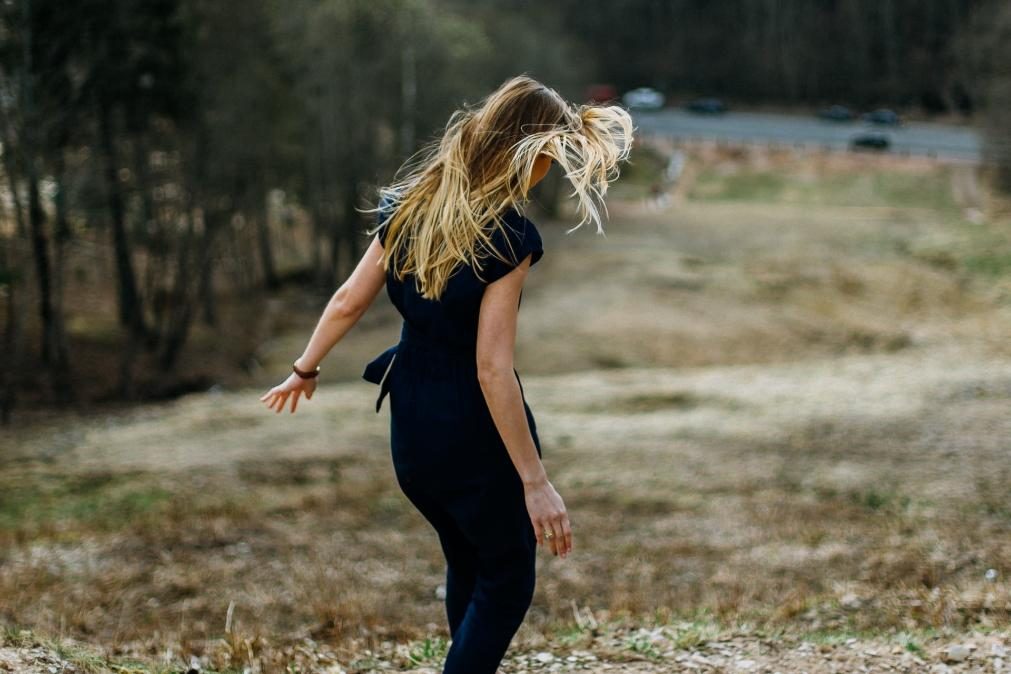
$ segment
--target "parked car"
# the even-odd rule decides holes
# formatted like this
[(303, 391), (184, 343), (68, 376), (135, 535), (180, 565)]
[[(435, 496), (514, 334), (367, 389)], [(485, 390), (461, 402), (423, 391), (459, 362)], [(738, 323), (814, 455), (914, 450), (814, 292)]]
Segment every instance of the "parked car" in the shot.
[(819, 111), (818, 117), (827, 121), (844, 122), (853, 120), (855, 116), (853, 112), (848, 108), (842, 105), (833, 105)]
[(630, 109), (651, 110), (657, 110), (662, 108), (665, 101), (665, 97), (661, 92), (649, 87), (640, 87), (624, 93), (623, 102), (626, 108)]
[(891, 146), (891, 140), (888, 135), (876, 132), (864, 133), (853, 136), (850, 140), (850, 148), (853, 150), (862, 150), (887, 151)]
[(890, 126), (897, 126), (901, 124), (901, 118), (896, 112), (890, 109), (882, 108), (864, 114), (862, 118), (866, 121), (874, 124)]
[(600, 83), (591, 85), (587, 88), (586, 95), (587, 101), (592, 104), (603, 104), (610, 103), (618, 98), (617, 90), (613, 85)]
[(692, 112), (702, 114), (721, 114), (727, 112), (727, 106), (723, 101), (717, 98), (701, 98), (690, 101), (685, 107)]

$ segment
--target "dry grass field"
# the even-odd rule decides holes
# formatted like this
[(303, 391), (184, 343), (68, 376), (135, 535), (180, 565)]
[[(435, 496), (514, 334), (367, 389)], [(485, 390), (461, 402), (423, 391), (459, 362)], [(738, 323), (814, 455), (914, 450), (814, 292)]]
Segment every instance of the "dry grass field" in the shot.
[[(541, 555), (536, 599), (502, 671), (986, 671), (1011, 671), (1011, 216), (968, 168), (907, 159), (695, 147), (667, 206), (645, 202), (636, 168), (614, 194), (605, 236), (544, 222), (545, 256), (531, 273), (521, 312), (517, 366), (537, 422), (549, 474), (568, 504), (575, 532), (574, 553), (564, 560)], [(316, 316), (287, 296), (268, 306), (276, 332), (261, 347), (256, 385), (188, 395), (173, 401), (87, 415), (39, 415), (0, 437), (0, 671), (148, 671), (299, 672), (437, 671), (448, 640), (439, 592), (444, 565), (434, 533), (398, 490), (389, 460), (388, 406), (374, 413), (375, 386), (357, 379), (367, 358), (396, 340), (400, 321), (385, 296), (325, 361), (322, 389), (294, 415), (270, 413), (257, 400), (304, 344)]]

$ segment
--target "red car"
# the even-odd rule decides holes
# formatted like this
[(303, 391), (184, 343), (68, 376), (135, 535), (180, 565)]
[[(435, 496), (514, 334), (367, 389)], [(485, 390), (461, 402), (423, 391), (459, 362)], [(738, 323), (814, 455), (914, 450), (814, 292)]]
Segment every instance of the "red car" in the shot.
[(587, 87), (586, 94), (587, 102), (594, 104), (603, 104), (612, 102), (617, 100), (618, 96), (617, 90), (613, 85), (605, 84), (594, 84)]

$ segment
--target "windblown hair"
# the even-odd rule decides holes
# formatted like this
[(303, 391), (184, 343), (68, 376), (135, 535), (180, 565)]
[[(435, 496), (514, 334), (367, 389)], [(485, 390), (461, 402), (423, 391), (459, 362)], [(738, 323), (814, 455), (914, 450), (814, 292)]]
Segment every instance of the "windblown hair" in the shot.
[(414, 273), (421, 296), (438, 300), (458, 263), (473, 264), (476, 272), (482, 271), (481, 261), (490, 253), (507, 263), (508, 259), (492, 245), (489, 226), (506, 227), (501, 216), (511, 206), (521, 212), (528, 199), (529, 183), (536, 158), (543, 153), (558, 163), (572, 187), (581, 218), (574, 229), (593, 221), (601, 232), (601, 210), (609, 182), (618, 177), (618, 165), (631, 151), (633, 127), (630, 115), (619, 106), (570, 105), (556, 92), (526, 75), (508, 80), (476, 107), (460, 109), (452, 115), (442, 136), (403, 165), (390, 186), (380, 189), (381, 205), (368, 211), (379, 212), (385, 204), (389, 209), (382, 268), (393, 271), (399, 281), (408, 273)]

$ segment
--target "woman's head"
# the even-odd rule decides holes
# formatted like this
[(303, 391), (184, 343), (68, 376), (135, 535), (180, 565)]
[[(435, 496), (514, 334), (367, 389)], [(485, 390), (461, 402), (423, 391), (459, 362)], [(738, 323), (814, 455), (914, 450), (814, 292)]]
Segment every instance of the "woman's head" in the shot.
[[(488, 223), (501, 227), (500, 215), (510, 206), (520, 208), (527, 200), (530, 187), (544, 175), (552, 159), (572, 186), (582, 216), (577, 226), (593, 221), (600, 230), (600, 207), (609, 182), (618, 176), (618, 163), (629, 155), (633, 129), (629, 113), (617, 106), (571, 106), (552, 89), (526, 76), (510, 78), (476, 107), (461, 109), (452, 115), (442, 137), (405, 165), (397, 179), (380, 193), (393, 205), (389, 218), (384, 267), (393, 264), (398, 277), (410, 272), (416, 276), (420, 293), (425, 297), (438, 298), (457, 263), (481, 263), (474, 254), (477, 249), (491, 251)], [(494, 251), (502, 259), (512, 251)]]

